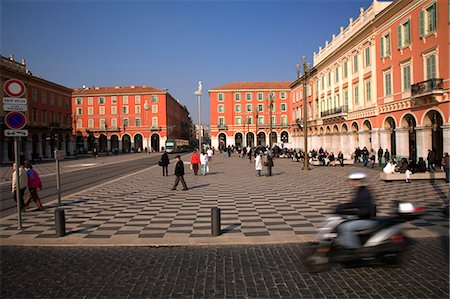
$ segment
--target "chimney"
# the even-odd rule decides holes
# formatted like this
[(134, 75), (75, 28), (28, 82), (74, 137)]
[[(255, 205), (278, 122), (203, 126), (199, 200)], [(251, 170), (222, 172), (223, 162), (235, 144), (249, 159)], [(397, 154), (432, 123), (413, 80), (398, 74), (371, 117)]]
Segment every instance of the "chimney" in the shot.
[(26, 60), (24, 59), (22, 59), (22, 65), (26, 66), (24, 65), (26, 65)]
[(9, 60), (12, 61), (14, 61), (14, 55), (12, 54), (9, 55)]

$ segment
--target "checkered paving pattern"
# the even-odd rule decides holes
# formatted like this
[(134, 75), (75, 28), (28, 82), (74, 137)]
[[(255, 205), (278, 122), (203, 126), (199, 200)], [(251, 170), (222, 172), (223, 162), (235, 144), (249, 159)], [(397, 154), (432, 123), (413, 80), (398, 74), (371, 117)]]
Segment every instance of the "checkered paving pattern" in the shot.
[[(244, 240), (248, 237), (266, 237), (284, 241), (295, 241), (297, 237), (313, 237), (324, 218), (331, 214), (336, 204), (348, 201), (352, 193), (346, 183), (346, 175), (360, 166), (333, 167), (315, 167), (309, 172), (301, 171), (302, 164), (286, 159), (276, 159), (272, 177), (257, 177), (252, 162), (236, 157), (226, 158), (216, 154), (211, 165), (211, 172), (204, 176), (194, 176), (186, 163), (186, 181), (190, 190), (181, 192), (181, 186), (175, 191), (171, 190), (175, 176), (163, 177), (159, 167), (153, 167), (133, 175), (63, 198), (68, 236), (59, 239), (76, 239), (81, 246), (86, 239), (106, 239), (111, 243), (123, 236), (131, 244), (151, 238), (151, 245), (176, 239), (193, 242), (211, 237), (211, 208), (220, 207), (223, 234), (215, 240), (230, 236)], [(430, 230), (442, 234), (448, 234), (449, 223), (441, 211), (442, 202), (448, 202), (449, 186), (445, 181), (415, 181), (411, 184), (400, 182), (384, 182), (379, 180), (379, 169), (366, 169), (370, 176), (369, 185), (377, 201), (378, 215), (387, 215), (392, 212), (394, 200), (405, 200), (420, 203), (428, 208), (427, 215), (406, 225), (408, 230), (427, 234)], [(0, 234), (2, 244), (21, 239), (46, 242), (55, 239), (54, 216), (55, 205), (42, 212), (28, 211), (23, 216), (24, 230), (17, 230), (17, 216), (8, 217), (0, 220)], [(173, 174), (173, 164), (168, 169)], [(190, 155), (183, 159), (189, 162)]]

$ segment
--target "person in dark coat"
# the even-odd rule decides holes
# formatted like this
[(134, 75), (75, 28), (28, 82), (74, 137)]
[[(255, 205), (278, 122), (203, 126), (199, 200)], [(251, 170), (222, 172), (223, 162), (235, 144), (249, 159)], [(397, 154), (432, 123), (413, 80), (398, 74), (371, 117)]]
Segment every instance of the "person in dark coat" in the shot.
[(167, 153), (168, 152), (164, 152), (159, 163), (161, 167), (162, 165), (163, 176), (168, 176), (168, 165), (170, 164), (169, 157)]
[(383, 150), (381, 147), (380, 147), (377, 154), (378, 156), (378, 162), (380, 167), (382, 167)]
[(356, 249), (361, 246), (360, 241), (357, 235), (357, 231), (369, 229), (369, 228), (374, 226), (377, 222), (371, 219), (376, 216), (376, 208), (374, 204), (370, 190), (365, 184), (366, 174), (362, 172), (354, 172), (349, 175), (348, 180), (350, 187), (356, 189), (355, 196), (351, 202), (343, 204), (337, 206), (336, 210), (336, 214), (357, 216), (359, 219), (345, 222), (338, 227), (338, 243), (345, 248), (350, 249)]
[(384, 156), (386, 164), (390, 162), (390, 154), (388, 150), (387, 148), (384, 154)]
[(341, 150), (338, 154), (338, 160), (342, 168), (344, 165), (344, 156)]
[(428, 151), (427, 160), (428, 164), (428, 168), (429, 172), (434, 172), (435, 170), (435, 168), (436, 154), (434, 149), (432, 150), (429, 149)]
[(183, 161), (182, 161), (180, 156), (178, 154), (176, 157), (177, 163), (175, 167), (175, 172), (176, 178), (175, 183), (172, 189), (172, 190), (176, 190), (177, 187), (180, 180), (183, 186), (183, 191), (188, 190), (188, 188), (184, 179), (184, 166)]
[(419, 157), (419, 160), (417, 166), (417, 172), (423, 173), (426, 172), (427, 169), (426, 164), (423, 158), (424, 157)]

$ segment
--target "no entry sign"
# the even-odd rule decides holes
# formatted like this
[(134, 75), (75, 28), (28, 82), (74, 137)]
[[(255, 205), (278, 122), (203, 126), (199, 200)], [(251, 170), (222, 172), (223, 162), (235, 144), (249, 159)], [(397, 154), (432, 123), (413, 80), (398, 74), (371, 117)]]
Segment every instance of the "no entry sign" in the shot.
[(7, 126), (11, 129), (15, 129), (18, 130), (23, 128), (26, 124), (26, 117), (23, 113), (19, 112), (9, 112), (5, 117), (5, 122)]
[(6, 81), (4, 85), (4, 90), (7, 95), (11, 97), (22, 97), (25, 93), (26, 89), (24, 84), (21, 80), (15, 79), (10, 79)]

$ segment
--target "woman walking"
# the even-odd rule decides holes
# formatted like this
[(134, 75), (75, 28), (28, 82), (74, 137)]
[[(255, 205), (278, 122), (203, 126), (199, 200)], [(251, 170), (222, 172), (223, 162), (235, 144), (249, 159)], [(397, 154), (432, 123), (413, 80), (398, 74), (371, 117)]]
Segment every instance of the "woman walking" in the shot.
[(261, 153), (257, 155), (255, 159), (255, 168), (257, 175), (257, 176), (261, 176), (262, 174), (263, 165), (262, 160), (262, 153)]
[(207, 165), (208, 161), (207, 154), (204, 152), (202, 152), (200, 156), (200, 161), (202, 168), (202, 175), (205, 176), (207, 171)]
[(191, 160), (192, 169), (193, 169), (195, 175), (199, 174), (198, 173), (200, 161), (200, 158), (198, 154), (197, 150), (195, 150), (192, 155)]
[(40, 178), (38, 174), (35, 170), (33, 170), (31, 163), (25, 161), (24, 166), (26, 170), (28, 178), (28, 184), (29, 194), (28, 198), (25, 203), (24, 207), (24, 211), (27, 209), (31, 201), (32, 200), (33, 200), (35, 204), (38, 211), (42, 211), (43, 210), (43, 206), (41, 202), (40, 198), (38, 194), (37, 189), (42, 190), (42, 183)]

